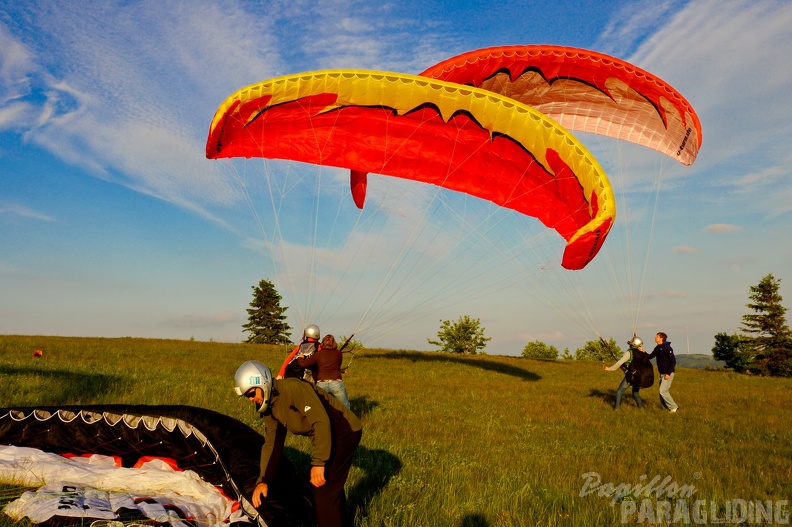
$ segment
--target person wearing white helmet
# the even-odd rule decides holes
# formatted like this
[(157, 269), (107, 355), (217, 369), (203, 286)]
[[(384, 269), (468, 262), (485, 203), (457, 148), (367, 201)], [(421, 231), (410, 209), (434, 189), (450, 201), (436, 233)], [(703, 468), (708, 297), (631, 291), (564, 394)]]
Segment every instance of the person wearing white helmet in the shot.
[(235, 391), (238, 396), (244, 396), (253, 399), (254, 394), (257, 406), (255, 410), (261, 414), (269, 413), (269, 404), (273, 383), (271, 372), (268, 367), (258, 361), (251, 360), (244, 363), (238, 368), (235, 374)]
[[(634, 335), (633, 338), (627, 341), (628, 348), (617, 362), (609, 367), (605, 366), (604, 371), (614, 371), (618, 369), (623, 369), (625, 375), (617, 389), (614, 406), (614, 411), (620, 407), (623, 394), (628, 385), (632, 385), (632, 395), (638, 407), (643, 408), (644, 404), (639, 392), (642, 387), (648, 387), (652, 385), (653, 381), (653, 371), (645, 353), (642, 348), (643, 340)], [(651, 374), (648, 386), (645, 386), (646, 382), (646, 375)], [(649, 371), (645, 370), (648, 364)]]
[(254, 403), (265, 423), (265, 441), (261, 451), (260, 474), (251, 498), (253, 505), (258, 508), (267, 496), (283, 450), (287, 432), (311, 438), (312, 444), (310, 481), (314, 496), (316, 518), (318, 527), (341, 527), (344, 523), (345, 498), (344, 487), (351, 465), (353, 456), (362, 437), (362, 425), (353, 412), (334, 397), (308, 383), (296, 378), (273, 379), (269, 368), (260, 362), (251, 360), (241, 364), (235, 375), (235, 392)]
[(320, 329), (317, 325), (311, 324), (304, 329), (302, 340), (292, 351), (287, 357), (283, 363), (276, 377), (279, 379), (296, 377), (311, 382), (315, 382), (316, 366), (309, 367), (307, 368), (299, 364), (299, 359), (310, 357), (319, 350)]

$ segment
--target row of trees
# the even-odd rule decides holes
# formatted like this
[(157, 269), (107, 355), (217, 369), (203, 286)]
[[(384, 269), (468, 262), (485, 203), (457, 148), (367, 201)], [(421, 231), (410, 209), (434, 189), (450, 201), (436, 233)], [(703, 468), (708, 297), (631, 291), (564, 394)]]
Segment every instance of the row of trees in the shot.
[[(440, 347), (440, 351), (445, 352), (467, 354), (476, 354), (484, 350), (487, 342), (492, 339), (483, 336), (485, 329), (481, 326), (480, 319), (473, 319), (465, 314), (456, 321), (441, 320), (441, 327), (436, 340), (426, 339), (429, 343)], [(586, 342), (583, 347), (576, 350), (574, 357), (566, 347), (562, 356), (556, 347), (537, 340), (526, 345), (521, 353), (523, 357), (535, 359), (556, 359), (560, 358), (568, 359), (607, 361), (615, 359), (622, 355), (622, 350), (612, 337), (609, 341), (599, 340)]]
[[(282, 298), (271, 281), (262, 279), (257, 286), (253, 286), (253, 298), (247, 310), (249, 320), (242, 328), (249, 333), (246, 343), (265, 344), (290, 344), (291, 328), (287, 322), (285, 313), (288, 308), (280, 305)], [(455, 321), (443, 320), (436, 340), (427, 339), (429, 343), (438, 346), (442, 352), (465, 354), (476, 354), (484, 350), (490, 338), (484, 336), (485, 328), (481, 326), (480, 320), (464, 315)], [(569, 359), (573, 358), (583, 360), (611, 360), (621, 355), (621, 350), (612, 338), (610, 342), (598, 341), (587, 342), (584, 347), (576, 350), (574, 358), (566, 348), (562, 358)], [(559, 355), (558, 348), (538, 341), (527, 344), (522, 353), (523, 357), (542, 359), (557, 359)], [(353, 345), (360, 346), (356, 341)]]
[[(753, 311), (742, 317), (742, 333), (720, 333), (715, 336), (714, 359), (724, 361), (733, 371), (779, 376), (792, 376), (792, 333), (787, 325), (785, 317), (786, 309), (781, 305), (780, 280), (768, 273), (756, 286), (751, 286), (748, 306)], [(270, 280), (262, 280), (254, 288), (254, 297), (248, 309), (248, 322), (242, 328), (250, 334), (246, 342), (268, 344), (289, 344), (291, 328), (286, 322), (286, 307), (280, 307), (281, 297)], [(484, 350), (491, 339), (485, 336), (480, 320), (464, 315), (455, 321), (443, 320), (436, 340), (427, 339), (428, 343), (440, 347), (439, 351), (464, 354), (476, 354)], [(612, 337), (608, 342), (601, 340), (589, 341), (572, 355), (567, 347), (561, 355), (556, 347), (537, 340), (526, 345), (522, 353), (523, 357), (539, 359), (568, 359), (608, 361), (617, 359), (623, 352)]]
[(537, 359), (556, 359), (560, 358), (568, 360), (574, 359), (579, 360), (611, 361), (619, 358), (622, 354), (622, 350), (612, 337), (608, 341), (602, 340), (594, 340), (586, 342), (583, 347), (577, 349), (573, 355), (567, 347), (561, 355), (556, 347), (537, 340), (526, 345), (522, 352), (522, 357)]
[[(737, 372), (786, 377), (792, 376), (792, 332), (786, 323), (785, 314), (787, 310), (782, 304), (780, 292), (780, 280), (768, 273), (756, 286), (750, 286), (748, 307), (752, 311), (742, 317), (742, 333), (718, 333), (715, 337), (715, 345), (712, 350), (714, 359), (724, 361), (727, 367)], [(485, 336), (479, 320), (463, 316), (456, 322), (442, 321), (437, 341), (429, 339), (429, 343), (440, 346), (441, 351), (461, 353), (475, 353), (484, 349), (488, 340)], [(568, 359), (609, 361), (617, 358), (623, 353), (612, 337), (608, 343), (603, 340), (587, 342), (582, 348), (575, 350), (574, 358), (567, 348), (561, 358)], [(526, 345), (522, 353), (523, 357), (539, 359), (558, 359), (560, 354), (556, 347), (537, 340)]]

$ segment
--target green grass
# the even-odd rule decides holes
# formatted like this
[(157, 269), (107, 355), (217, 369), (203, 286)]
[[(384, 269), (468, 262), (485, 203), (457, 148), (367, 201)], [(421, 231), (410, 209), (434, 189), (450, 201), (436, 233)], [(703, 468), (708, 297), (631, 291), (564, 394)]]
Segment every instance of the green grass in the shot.
[[(661, 408), (655, 387), (641, 391), (647, 407), (639, 411), (628, 394), (618, 412), (610, 408), (621, 374), (603, 372), (600, 363), (569, 361), (542, 361), (496, 356), (462, 357), (436, 353), (384, 350), (359, 351), (345, 380), (355, 410), (364, 423), (364, 436), (346, 488), (359, 526), (498, 527), (548, 525), (605, 526), (621, 524), (621, 504), (595, 492), (581, 497), (585, 473), (598, 473), (602, 483), (630, 484), (668, 477), (679, 485), (696, 487), (693, 500), (713, 501), (719, 507), (732, 500), (788, 500), (792, 494), (792, 381), (679, 368), (671, 391), (682, 410), (672, 415)], [(258, 359), (277, 370), (287, 350), (268, 346), (161, 340), (0, 336), (0, 400), (3, 406), (108, 403), (151, 404), (185, 404), (208, 408), (230, 415), (260, 430), (261, 424), (251, 405), (233, 394), (233, 373), (243, 360)], [(309, 441), (289, 436), (287, 454), (307, 473)], [(44, 350), (43, 359), (32, 359), (34, 349)]]

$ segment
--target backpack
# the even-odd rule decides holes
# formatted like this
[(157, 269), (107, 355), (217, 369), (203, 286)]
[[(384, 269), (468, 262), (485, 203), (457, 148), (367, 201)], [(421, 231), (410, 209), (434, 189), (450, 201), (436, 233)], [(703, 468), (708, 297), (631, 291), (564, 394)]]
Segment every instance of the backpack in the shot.
[(654, 383), (654, 368), (646, 353), (638, 351), (636, 354), (631, 348), (632, 359), (626, 366), (625, 375), (629, 384), (637, 388), (650, 388)]
[(300, 344), (300, 348), (286, 367), (284, 375), (284, 378), (296, 378), (313, 383), (314, 382), (312, 369), (301, 367), (297, 359), (300, 357), (309, 357), (318, 350), (318, 343), (314, 341), (305, 341)]

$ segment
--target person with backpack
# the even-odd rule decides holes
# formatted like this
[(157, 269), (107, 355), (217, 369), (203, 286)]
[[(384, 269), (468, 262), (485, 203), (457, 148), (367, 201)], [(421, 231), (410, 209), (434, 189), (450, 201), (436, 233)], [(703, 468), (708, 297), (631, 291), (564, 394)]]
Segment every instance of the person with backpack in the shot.
[(610, 367), (604, 366), (604, 371), (614, 371), (618, 369), (623, 369), (625, 375), (617, 389), (615, 401), (613, 408), (614, 410), (618, 409), (621, 403), (623, 393), (626, 389), (628, 385), (632, 385), (632, 395), (635, 400), (638, 407), (643, 408), (644, 404), (639, 392), (641, 388), (649, 387), (653, 384), (654, 380), (653, 368), (648, 359), (647, 355), (641, 347), (644, 342), (639, 337), (635, 336), (627, 342), (628, 348), (617, 362)]
[(302, 340), (292, 351), (287, 357), (283, 363), (276, 377), (277, 379), (290, 378), (296, 378), (315, 383), (317, 366), (312, 364), (308, 367), (300, 365), (300, 359), (310, 357), (320, 349), (319, 341), (320, 335), (320, 330), (317, 325), (311, 324), (304, 329)]
[(234, 389), (238, 396), (247, 398), (256, 405), (256, 410), (264, 421), (265, 435), (259, 466), (260, 473), (251, 497), (252, 505), (257, 508), (263, 504), (275, 480), (279, 460), (283, 452), (287, 432), (297, 435), (309, 437), (312, 443), (310, 481), (314, 497), (314, 508), (318, 527), (343, 527), (345, 518), (346, 498), (344, 488), (354, 455), (362, 436), (362, 424), (354, 413), (333, 396), (311, 384), (295, 378), (273, 379), (269, 367), (257, 361), (248, 360), (237, 369), (234, 378)]

